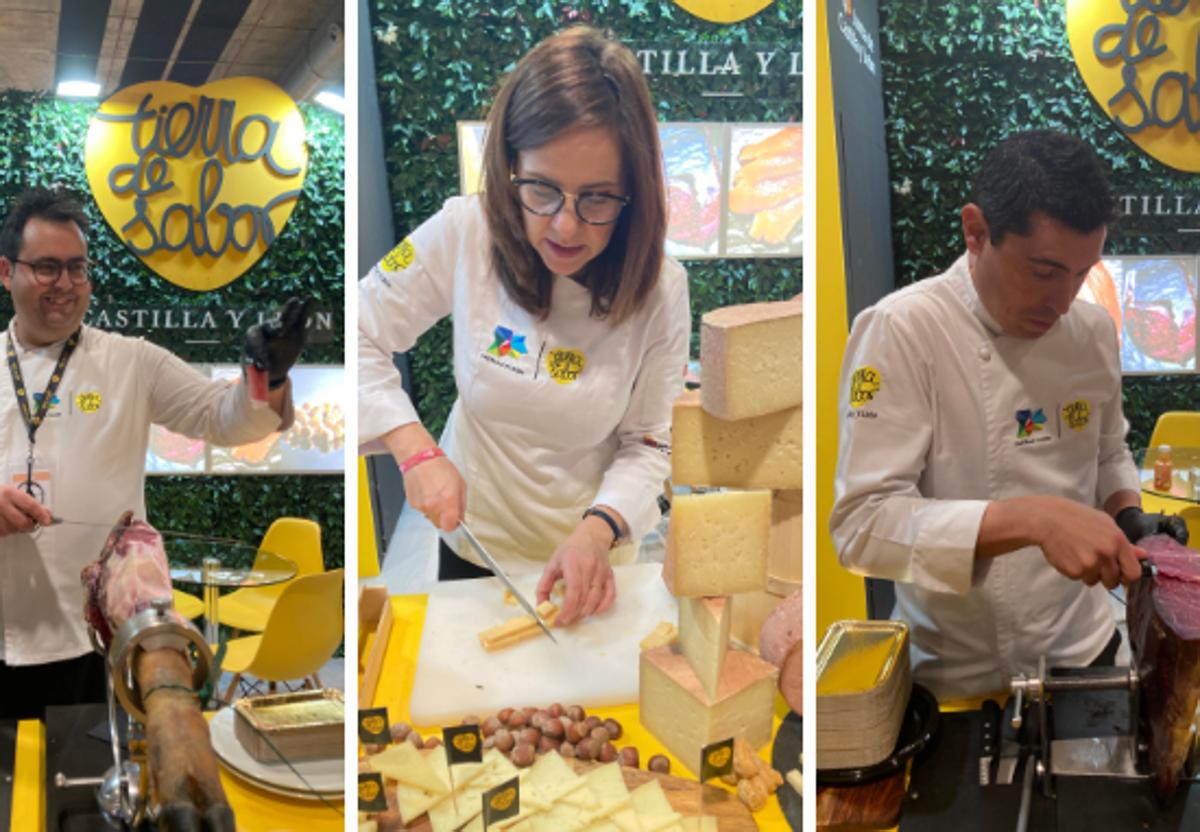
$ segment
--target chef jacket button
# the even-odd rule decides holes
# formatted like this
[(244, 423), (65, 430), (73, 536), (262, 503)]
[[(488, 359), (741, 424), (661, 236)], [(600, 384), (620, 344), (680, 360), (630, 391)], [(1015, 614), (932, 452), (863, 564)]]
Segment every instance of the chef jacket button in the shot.
[(989, 361), (991, 357), (991, 353), (990, 349), (986, 346), (980, 346), (977, 351), (978, 358), (985, 362)]

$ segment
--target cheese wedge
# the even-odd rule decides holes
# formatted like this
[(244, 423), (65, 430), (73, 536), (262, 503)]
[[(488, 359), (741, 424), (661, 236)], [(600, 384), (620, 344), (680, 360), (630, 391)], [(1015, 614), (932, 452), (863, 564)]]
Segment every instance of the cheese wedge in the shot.
[(639, 718), (643, 726), (648, 730), (693, 773), (698, 772), (702, 747), (729, 737), (746, 740), (756, 750), (770, 741), (778, 670), (772, 665), (744, 651), (732, 649), (727, 652), (715, 697), (709, 697), (685, 657), (669, 646), (640, 653)]
[(679, 602), (679, 641), (680, 647), (710, 698), (714, 698), (723, 663), (728, 647), (732, 614), (728, 597), (680, 597)]
[(720, 596), (765, 589), (767, 582), (767, 560), (771, 511), (771, 494), (767, 490), (718, 492), (675, 496), (672, 506), (663, 576), (669, 591), (678, 597)]
[(802, 491), (776, 491), (772, 497), (772, 510), (768, 552), (768, 585), (771, 590), (783, 595), (789, 594), (801, 585), (803, 568), (802, 549)]
[(723, 420), (705, 412), (701, 406), (699, 391), (689, 391), (675, 401), (672, 416), (672, 481), (676, 486), (750, 488), (799, 490), (803, 487), (802, 426), (802, 409), (797, 407), (761, 416), (737, 420)]
[(728, 421), (759, 416), (797, 407), (802, 404), (802, 303), (798, 301), (779, 301), (732, 306), (710, 311), (702, 317), (700, 331), (701, 384), (700, 392), (703, 409), (708, 413)]

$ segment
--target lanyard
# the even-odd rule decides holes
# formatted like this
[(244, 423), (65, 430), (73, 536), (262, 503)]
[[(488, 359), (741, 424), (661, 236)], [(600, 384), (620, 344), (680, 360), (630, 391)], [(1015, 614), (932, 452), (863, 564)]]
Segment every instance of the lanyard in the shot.
[(30, 445), (27, 461), (27, 480), (24, 487), (28, 493), (33, 494), (33, 452), (36, 432), (43, 421), (58, 387), (67, 364), (80, 339), (81, 328), (75, 331), (66, 341), (48, 382), (47, 386), (35, 410), (31, 411), (26, 392), (26, 387), (17, 356), (11, 330), (7, 334), (7, 361), (16, 396), (22, 416), (27, 428)]

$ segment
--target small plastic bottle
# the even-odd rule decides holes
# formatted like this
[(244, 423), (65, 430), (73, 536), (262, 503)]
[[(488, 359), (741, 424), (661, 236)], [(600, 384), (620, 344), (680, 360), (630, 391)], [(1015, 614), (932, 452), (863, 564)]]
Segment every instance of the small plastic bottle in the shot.
[(1154, 487), (1156, 491), (1169, 492), (1172, 487), (1172, 470), (1171, 447), (1165, 444), (1158, 446), (1157, 456), (1154, 466)]

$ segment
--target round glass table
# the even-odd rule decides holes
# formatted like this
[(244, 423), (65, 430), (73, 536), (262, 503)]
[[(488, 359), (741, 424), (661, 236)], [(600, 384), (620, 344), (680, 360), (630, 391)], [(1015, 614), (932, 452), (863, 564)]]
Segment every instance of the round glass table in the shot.
[(1200, 503), (1200, 447), (1171, 447), (1172, 474), (1171, 487), (1167, 489), (1156, 488), (1154, 480), (1154, 469), (1158, 454), (1157, 448), (1146, 448), (1135, 450), (1134, 455), (1138, 463), (1142, 491), (1153, 495), (1196, 503)]
[[(296, 576), (298, 568), (293, 561), (249, 544), (221, 543), (192, 540), (168, 540), (168, 550), (177, 558), (182, 549), (199, 555), (201, 566), (170, 566), (169, 573), (173, 583), (195, 584), (203, 587), (205, 610), (205, 639), (215, 646), (219, 635), (218, 608), (220, 588), (237, 588), (260, 587), (282, 583)], [(237, 568), (223, 565), (217, 554), (230, 554), (229, 550), (239, 551), (243, 548), (247, 550), (244, 554), (255, 553), (253, 567)]]

